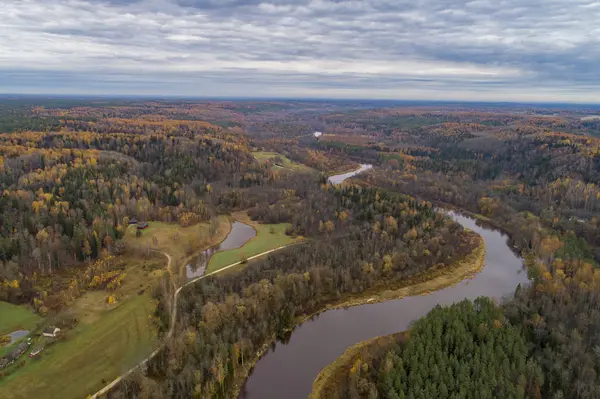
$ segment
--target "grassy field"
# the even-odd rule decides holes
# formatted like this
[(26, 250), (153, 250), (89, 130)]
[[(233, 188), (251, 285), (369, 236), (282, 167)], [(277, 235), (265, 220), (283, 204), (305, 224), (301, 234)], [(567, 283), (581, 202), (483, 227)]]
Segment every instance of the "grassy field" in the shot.
[[(182, 227), (176, 223), (169, 223), (150, 221), (149, 227), (142, 231), (142, 235), (136, 238), (136, 231), (135, 227), (130, 227), (127, 231), (125, 238), (125, 242), (128, 249), (142, 253), (147, 252), (148, 248), (154, 249), (167, 252), (172, 255), (175, 260), (182, 259), (205, 247), (213, 245), (215, 240), (219, 243), (228, 233), (230, 229), (230, 223), (227, 216), (220, 216), (216, 219), (217, 225), (215, 237), (210, 235), (210, 223), (202, 223), (187, 227)], [(217, 238), (222, 235), (221, 240)]]
[(274, 152), (270, 152), (260, 151), (258, 152), (253, 152), (254, 157), (260, 161), (264, 162), (270, 160), (274, 160), (274, 158), (279, 157), (281, 161), (276, 164), (275, 169), (278, 166), (287, 169), (295, 171), (305, 171), (303, 172), (313, 171), (313, 169), (305, 165), (297, 163), (291, 160), (284, 155)]
[(28, 364), (0, 381), (0, 397), (7, 399), (42, 397), (53, 398), (83, 398), (99, 389), (152, 351), (157, 344), (155, 329), (151, 327), (149, 317), (155, 305), (148, 293), (127, 300), (117, 307), (104, 313), (96, 319), (90, 319), (80, 322), (75, 329), (69, 332), (68, 339), (47, 347), (39, 359), (27, 359)]
[[(157, 344), (156, 331), (149, 318), (156, 306), (150, 295), (152, 287), (165, 270), (166, 258), (162, 255), (154, 252), (147, 258), (123, 256), (116, 261), (115, 268), (122, 269), (127, 275), (121, 286), (114, 292), (119, 300), (116, 304), (107, 304), (108, 291), (103, 290), (89, 291), (71, 303), (58, 317), (68, 313), (80, 320), (75, 328), (66, 332), (66, 339), (47, 347), (38, 359), (30, 359), (25, 355), (19, 360), (25, 360), (26, 364), (0, 380), (0, 398), (18, 398), (41, 397), (82, 398), (105, 385), (102, 380), (110, 381), (153, 350)], [(44, 339), (34, 337), (34, 346), (42, 344)], [(49, 316), (45, 324), (52, 324), (54, 317)]]
[(0, 335), (4, 335), (17, 330), (30, 330), (36, 327), (36, 325), (43, 319), (26, 307), (14, 305), (6, 302), (0, 302)]
[[(136, 227), (129, 227), (125, 239), (127, 254), (116, 259), (115, 269), (121, 269), (126, 275), (121, 286), (114, 292), (119, 300), (115, 305), (107, 303), (108, 292), (104, 290), (90, 291), (73, 301), (63, 313), (71, 314), (79, 320), (79, 324), (67, 333), (66, 339), (46, 348), (39, 358), (29, 359), (24, 355), (25, 365), (0, 381), (0, 398), (58, 397), (65, 398), (81, 398), (95, 392), (149, 354), (159, 344), (150, 317), (156, 305), (151, 297), (152, 288), (166, 270), (167, 260), (165, 256), (149, 249), (153, 249), (171, 254), (176, 264), (182, 263), (185, 258), (202, 249), (215, 244), (225, 238), (231, 227), (229, 216), (218, 217), (212, 236), (210, 223), (203, 223), (184, 228), (174, 223), (150, 222), (150, 227), (143, 231), (141, 237), (136, 237)], [(22, 308), (0, 303), (0, 326), (10, 332), (18, 328), (33, 327), (41, 318)], [(53, 319), (49, 317), (45, 322), (50, 325)]]
[(239, 213), (233, 217), (243, 222), (251, 225), (255, 228), (257, 235), (240, 248), (216, 253), (211, 258), (207, 268), (207, 272), (212, 272), (231, 264), (248, 258), (266, 251), (296, 242), (298, 239), (285, 234), (286, 229), (290, 224), (262, 224), (251, 221), (246, 214)]
[(140, 259), (125, 257), (118, 260), (118, 265), (123, 266), (124, 271), (127, 275), (123, 281), (121, 287), (114, 291), (119, 301), (115, 304), (108, 304), (106, 299), (110, 293), (104, 290), (89, 291), (72, 303), (66, 311), (75, 315), (80, 322), (87, 324), (91, 324), (105, 317), (107, 313), (117, 308), (128, 301), (138, 299), (140, 291), (152, 293), (152, 289), (156, 282), (164, 272), (167, 261), (165, 257), (161, 254), (153, 252), (149, 258), (145, 259)]

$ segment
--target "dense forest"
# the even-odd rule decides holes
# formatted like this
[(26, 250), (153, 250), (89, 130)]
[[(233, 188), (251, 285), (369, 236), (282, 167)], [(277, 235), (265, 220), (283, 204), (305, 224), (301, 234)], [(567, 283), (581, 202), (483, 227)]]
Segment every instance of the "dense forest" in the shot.
[[(600, 242), (600, 130), (594, 109), (493, 106), (382, 106), (366, 102), (254, 101), (83, 101), (63, 99), (32, 102), (0, 100), (0, 300), (33, 306), (40, 314), (59, 309), (75, 294), (111, 273), (113, 259), (123, 253), (123, 239), (131, 220), (156, 221), (189, 226), (243, 209), (257, 223), (289, 223), (288, 234), (305, 238), (301, 243), (242, 266), (239, 270), (203, 280), (181, 292), (173, 336), (165, 337), (162, 349), (145, 370), (126, 379), (113, 394), (124, 397), (231, 397), (265, 348), (277, 339), (286, 339), (298, 322), (334, 303), (382, 289), (400, 287), (417, 274), (442, 269), (471, 253), (480, 239), (435, 211), (436, 207), (458, 208), (503, 230), (522, 254), (532, 280), (531, 286), (518, 288), (513, 298), (496, 305), (485, 299), (437, 309), (414, 325), (407, 338), (353, 368), (342, 385), (344, 397), (545, 397), (594, 398), (600, 396), (598, 318)], [(162, 334), (169, 329), (171, 290), (155, 290), (155, 320)], [(361, 162), (375, 167), (338, 188), (327, 183), (327, 175), (355, 168)], [(268, 152), (276, 154), (272, 160), (260, 160), (258, 155)], [(287, 168), (282, 159), (303, 167)], [(78, 276), (62, 282), (61, 275)]]
[[(228, 394), (248, 371), (256, 352), (269, 345), (275, 337), (284, 338), (302, 316), (317, 312), (327, 304), (379, 287), (392, 287), (405, 279), (437, 265), (448, 265), (470, 253), (479, 241), (451, 220), (433, 211), (431, 204), (378, 190), (355, 187), (334, 188), (326, 186), (322, 189), (316, 181), (315, 188), (291, 210), (284, 208), (256, 209), (253, 214), (264, 219), (275, 218), (291, 222), (294, 230), (318, 238), (255, 262), (239, 273), (206, 280), (186, 291), (180, 304), (179, 335), (167, 342), (166, 348), (149, 366), (149, 376), (125, 384), (120, 393), (125, 396), (137, 395), (156, 397), (220, 396)], [(302, 219), (295, 216), (300, 212), (304, 212)]]
[(351, 398), (454, 398), (490, 398), (494, 397), (511, 398), (540, 397), (540, 387), (543, 383), (543, 374), (537, 363), (527, 358), (527, 342), (520, 329), (508, 323), (501, 309), (486, 298), (480, 298), (472, 302), (467, 300), (446, 308), (437, 307), (413, 325), (407, 340), (392, 345), (384, 354), (369, 361), (356, 360), (351, 369), (340, 396)]
[(594, 269), (588, 264), (566, 265), (558, 259), (549, 271), (541, 262), (531, 266), (535, 280), (531, 287), (518, 289), (514, 297), (500, 307), (482, 298), (472, 303), (467, 301), (447, 308), (437, 308), (411, 328), (408, 339), (399, 340), (385, 348), (372, 349), (373, 354), (354, 365), (339, 384), (338, 398), (423, 398), (437, 396), (443, 397), (470, 398), (505, 397), (510, 398), (594, 398), (600, 395), (598, 339), (597, 331), (600, 327), (599, 296), (600, 270)]
[[(514, 340), (525, 343), (520, 361), (529, 365), (526, 373), (511, 381), (519, 391), (507, 393), (500, 384), (511, 385), (501, 379), (506, 362), (498, 362), (488, 371), (483, 367), (472, 373), (482, 358), (467, 357), (472, 378), (487, 380), (487, 385), (473, 383), (452, 392), (440, 369), (440, 376), (432, 379), (431, 368), (420, 368), (413, 375), (410, 366), (428, 359), (441, 360), (440, 355), (452, 357), (460, 347), (426, 343), (437, 338), (422, 329), (425, 322), (433, 332), (437, 318), (445, 325), (456, 326), (467, 321), (452, 308), (437, 310), (411, 329), (409, 339), (385, 351), (380, 350), (362, 367), (364, 373), (348, 371), (342, 397), (455, 397), (551, 397), (594, 398), (599, 396), (597, 347), (600, 342), (596, 333), (598, 326), (598, 280), (600, 273), (596, 268), (600, 255), (598, 212), (600, 197), (599, 176), (600, 170), (599, 141), (594, 137), (562, 132), (563, 125), (551, 125), (545, 120), (534, 123), (503, 123), (492, 129), (460, 123), (455, 133), (448, 124), (410, 128), (412, 144), (408, 146), (389, 138), (387, 145), (362, 142), (358, 139), (337, 141), (335, 145), (353, 154), (363, 154), (382, 166), (355, 180), (364, 187), (376, 186), (414, 195), (444, 206), (453, 206), (470, 211), (479, 219), (490, 222), (508, 232), (512, 242), (523, 252), (532, 282), (531, 286), (519, 288), (514, 297), (485, 317), (482, 323), (491, 327), (498, 319), (503, 327), (510, 330)], [(460, 365), (453, 364), (451, 381), (460, 377)], [(471, 340), (468, 334), (477, 334), (478, 328), (469, 328), (461, 338)], [(385, 118), (378, 130), (386, 131), (391, 122)], [(400, 137), (407, 133), (393, 131), (389, 137)], [(419, 374), (424, 384), (414, 382)], [(391, 118), (400, 124), (404, 117)], [(491, 355), (494, 361), (502, 357)]]
[(130, 219), (176, 222), (191, 218), (199, 222), (210, 219), (222, 193), (221, 187), (244, 187), (273, 179), (273, 174), (256, 163), (248, 151), (243, 139), (235, 138), (235, 144), (220, 136), (199, 136), (194, 137), (159, 135), (140, 136), (135, 134), (78, 132), (36, 133), (25, 132), (0, 135), (0, 183), (2, 190), (0, 200), (3, 216), (0, 228), (0, 268), (5, 279), (19, 282), (18, 286), (3, 291), (3, 299), (18, 302), (28, 302), (37, 291), (32, 282), (32, 274), (44, 275), (78, 263), (99, 258), (102, 252), (113, 253)]

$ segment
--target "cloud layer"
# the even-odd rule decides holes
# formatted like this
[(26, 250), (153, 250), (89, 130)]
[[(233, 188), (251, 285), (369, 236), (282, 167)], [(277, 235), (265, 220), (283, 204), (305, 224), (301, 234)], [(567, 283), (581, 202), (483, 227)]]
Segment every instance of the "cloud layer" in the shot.
[(583, 0), (228, 0), (5, 0), (0, 13), (0, 91), (89, 94), (127, 94), (199, 96), (366, 97), (409, 99), (448, 99), (600, 102), (600, 1)]

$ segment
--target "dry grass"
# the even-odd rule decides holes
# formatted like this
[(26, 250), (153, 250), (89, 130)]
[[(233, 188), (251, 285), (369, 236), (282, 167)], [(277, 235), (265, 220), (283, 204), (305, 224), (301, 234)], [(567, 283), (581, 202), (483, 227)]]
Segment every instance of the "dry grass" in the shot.
[(106, 290), (88, 291), (82, 296), (71, 303), (67, 311), (74, 314), (80, 322), (90, 324), (102, 318), (105, 312), (112, 310), (119, 306), (128, 300), (137, 297), (142, 290), (151, 293), (154, 286), (165, 270), (166, 262), (166, 258), (160, 254), (153, 252), (150, 258), (146, 259), (139, 259), (127, 257), (118, 258), (116, 267), (123, 267), (123, 272), (127, 274), (121, 286), (113, 292), (118, 297), (118, 302), (114, 304), (108, 304), (107, 299), (109, 294)]
[(254, 157), (261, 162), (274, 161), (274, 159), (278, 157), (281, 161), (273, 165), (274, 169), (281, 168), (288, 169), (294, 171), (300, 171), (307, 172), (314, 171), (313, 169), (307, 166), (293, 161), (288, 158), (284, 155), (274, 152), (258, 151), (260, 152), (253, 152)]
[(219, 237), (223, 236), (223, 240), (230, 230), (230, 224), (228, 216), (220, 216), (215, 219), (217, 224), (215, 236), (210, 234), (210, 223), (201, 223), (187, 227), (182, 227), (178, 224), (174, 223), (156, 222), (149, 222), (149, 227), (141, 232), (141, 237), (136, 237), (136, 231), (135, 227), (131, 227), (126, 231), (125, 241), (128, 251), (140, 254), (146, 254), (150, 249), (167, 252), (172, 255), (174, 259), (179, 260), (183, 259), (206, 247), (213, 245), (221, 241)]

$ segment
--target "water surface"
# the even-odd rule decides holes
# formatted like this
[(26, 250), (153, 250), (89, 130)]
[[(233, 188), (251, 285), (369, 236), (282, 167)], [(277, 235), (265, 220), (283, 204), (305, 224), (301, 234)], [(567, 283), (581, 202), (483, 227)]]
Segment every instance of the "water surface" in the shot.
[(8, 334), (7, 334), (11, 339), (10, 343), (9, 344), (15, 343), (17, 341), (25, 337), (29, 334), (30, 331), (26, 330), (17, 330), (13, 332)]
[(345, 180), (356, 175), (365, 171), (372, 168), (372, 165), (366, 164), (361, 164), (360, 168), (354, 171), (332, 176), (328, 178), (328, 181), (334, 185), (342, 183)]
[(190, 261), (190, 262), (186, 267), (186, 274), (188, 279), (198, 277), (203, 275), (212, 254), (217, 252), (239, 248), (256, 235), (255, 229), (251, 226), (240, 222), (234, 221), (231, 227), (231, 231), (223, 242), (204, 251)]
[(408, 329), (413, 321), (424, 316), (437, 304), (449, 305), (467, 298), (473, 299), (479, 296), (488, 296), (498, 298), (512, 295), (518, 284), (528, 283), (527, 274), (522, 265), (522, 259), (515, 255), (507, 244), (507, 236), (495, 230), (477, 225), (474, 219), (448, 212), (457, 222), (481, 235), (486, 245), (485, 267), (474, 278), (424, 296), (418, 296), (343, 309), (330, 310), (304, 323), (294, 330), (288, 343), (277, 342), (257, 364), (243, 388), (240, 397), (246, 399), (285, 399), (305, 398), (310, 394), (313, 382), (320, 370), (336, 359), (348, 348), (357, 343), (377, 336), (391, 334)]

